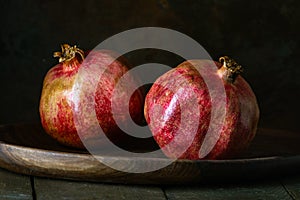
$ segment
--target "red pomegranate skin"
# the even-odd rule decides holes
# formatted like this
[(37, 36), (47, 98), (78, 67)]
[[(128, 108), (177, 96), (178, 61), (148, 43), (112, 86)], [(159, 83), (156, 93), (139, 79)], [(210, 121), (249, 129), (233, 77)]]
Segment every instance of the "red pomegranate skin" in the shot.
[[(88, 130), (94, 126), (100, 126), (108, 138), (121, 139), (122, 137), (116, 123), (116, 118), (122, 123), (126, 123), (127, 118), (122, 114), (129, 110), (131, 116), (134, 122), (138, 122), (142, 120), (143, 98), (141, 92), (137, 90), (130, 98), (130, 102), (122, 102), (125, 96), (131, 95), (126, 90), (115, 92), (117, 111), (120, 111), (117, 116), (113, 116), (112, 111), (112, 97), (114, 88), (121, 77), (128, 71), (128, 67), (121, 59), (115, 60), (116, 57), (114, 52), (106, 51), (99, 51), (95, 50), (90, 52), (84, 61), (84, 65), (80, 63), (80, 58), (77, 54), (71, 61), (59, 63), (48, 71), (44, 79), (39, 109), (42, 126), (47, 133), (59, 142), (65, 145), (78, 148), (85, 148), (78, 134), (74, 121), (74, 115), (85, 116), (84, 123), (80, 124), (82, 130)], [(90, 69), (89, 74), (97, 73), (100, 69), (104, 71), (96, 86), (92, 84), (84, 90), (92, 90), (96, 87), (95, 96), (82, 96), (89, 94), (85, 91), (76, 91), (77, 96), (74, 96), (74, 85), (78, 77), (78, 70), (83, 67), (97, 64), (97, 71)], [(95, 137), (99, 137), (98, 133), (95, 133), (87, 131), (82, 137), (86, 140), (92, 141)], [(97, 119), (92, 119), (92, 115), (83, 112), (92, 110), (90, 109), (95, 109)], [(91, 103), (85, 101), (95, 101), (95, 108), (90, 108)], [(86, 75), (84, 82), (93, 82)], [(135, 84), (133, 77), (130, 84)]]
[[(235, 78), (234, 82), (230, 82), (223, 75), (221, 68), (222, 63), (205, 60), (190, 60), (182, 63), (175, 68), (169, 71), (158, 78), (150, 89), (146, 97), (144, 111), (145, 117), (154, 138), (167, 157), (174, 158), (195, 160), (202, 159), (221, 159), (232, 158), (244, 150), (250, 143), (254, 137), (256, 132), (259, 116), (259, 109), (255, 95), (246, 81), (239, 75)], [(221, 127), (220, 135), (212, 149), (205, 157), (200, 157), (199, 152), (211, 122), (211, 117), (212, 103), (208, 88), (203, 78), (197, 69), (202, 69), (199, 71), (204, 71), (209, 68), (211, 69), (215, 68), (217, 69), (205, 74), (212, 79), (220, 79), (224, 85), (226, 97), (225, 119)], [(194, 138), (190, 135), (192, 126), (187, 126), (180, 132), (181, 136), (177, 131), (181, 120), (191, 119), (193, 120), (187, 124), (192, 124), (199, 120), (199, 125)], [(193, 118), (195, 111), (190, 109), (194, 106), (190, 105), (189, 99), (191, 91), (195, 95), (199, 108), (200, 118)], [(167, 147), (176, 137), (180, 137), (175, 146)], [(191, 90), (184, 90), (176, 96), (173, 94), (187, 87), (191, 88)], [(187, 147), (185, 151), (181, 149), (185, 147), (188, 140), (191, 141), (191, 145)], [(221, 105), (220, 99), (216, 98), (216, 105)], [(155, 107), (159, 105), (161, 108), (159, 112), (155, 111)], [(184, 105), (184, 109), (180, 110), (179, 101)], [(222, 112), (222, 109), (218, 109), (217, 112)], [(184, 119), (180, 118), (185, 115)]]

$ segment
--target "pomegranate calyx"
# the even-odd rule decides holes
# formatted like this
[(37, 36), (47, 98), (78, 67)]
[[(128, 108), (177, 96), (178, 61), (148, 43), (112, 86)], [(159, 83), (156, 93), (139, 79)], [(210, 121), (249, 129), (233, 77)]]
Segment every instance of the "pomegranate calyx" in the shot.
[(84, 60), (84, 52), (75, 45), (73, 47), (67, 44), (63, 44), (62, 46), (61, 44), (61, 52), (54, 52), (53, 56), (59, 58), (59, 63), (65, 62), (69, 62), (70, 61), (76, 57), (76, 54), (79, 54), (82, 60)]
[(227, 56), (223, 56), (219, 58), (219, 62), (220, 62), (223, 64), (221, 68), (218, 71), (219, 75), (225, 80), (230, 83), (234, 83), (235, 80), (238, 75), (243, 72), (243, 70), (242, 66), (238, 64), (235, 60)]

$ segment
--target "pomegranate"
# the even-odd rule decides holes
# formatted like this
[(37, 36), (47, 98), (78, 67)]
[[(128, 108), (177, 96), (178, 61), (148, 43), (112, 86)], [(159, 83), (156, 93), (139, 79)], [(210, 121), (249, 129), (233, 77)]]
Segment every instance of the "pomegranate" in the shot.
[[(86, 117), (84, 122), (80, 125), (85, 127), (81, 130), (89, 130), (91, 127), (100, 125), (103, 131), (109, 139), (113, 139), (118, 140), (122, 138), (121, 131), (116, 124), (116, 120), (125, 124), (129, 120), (124, 113), (128, 112), (128, 108), (131, 117), (134, 122), (138, 123), (142, 120), (143, 114), (143, 97), (141, 91), (137, 90), (131, 95), (127, 93), (126, 89), (122, 90), (122, 86), (118, 91), (113, 91), (121, 77), (129, 70), (124, 58), (117, 57), (115, 52), (104, 50), (98, 50), (90, 51), (86, 57), (86, 53), (75, 46), (71, 47), (70, 45), (65, 44), (61, 46), (63, 52), (58, 52), (54, 53), (54, 57), (59, 57), (59, 63), (48, 71), (44, 79), (39, 109), (40, 113), (41, 122), (44, 129), (48, 134), (61, 143), (68, 146), (79, 148), (85, 148), (78, 134), (74, 120), (74, 115), (81, 115)], [(91, 90), (96, 87), (94, 95), (82, 98), (82, 95), (87, 95), (87, 91), (78, 91), (78, 80), (87, 83), (92, 83), (88, 76), (79, 77), (78, 71), (82, 68), (86, 68), (90, 66), (96, 66), (97, 69), (103, 70), (102, 76), (97, 78), (97, 84), (85, 88), (85, 90)], [(87, 140), (92, 141), (98, 133), (88, 131), (81, 136)], [(90, 113), (80, 113), (91, 109), (95, 109), (97, 119), (91, 119)], [(115, 108), (119, 113), (113, 116), (112, 107), (113, 94), (115, 102), (114, 101)], [(92, 105), (85, 100), (94, 101), (94, 108), (85, 108)], [(91, 75), (97, 73), (92, 68), (87, 72)], [(129, 84), (135, 84), (135, 79), (132, 77)], [(123, 102), (123, 99), (130, 99), (130, 102)]]
[[(244, 150), (250, 143), (254, 137), (256, 132), (259, 116), (259, 109), (255, 95), (247, 82), (239, 75), (242, 71), (242, 67), (229, 57), (225, 56), (220, 58), (218, 62), (207, 60), (190, 60), (186, 61), (159, 77), (154, 83), (146, 96), (144, 110), (145, 117), (151, 131), (155, 140), (167, 157), (174, 158), (195, 160), (200, 159), (219, 159), (232, 158)], [(217, 87), (218, 82), (222, 87)]]

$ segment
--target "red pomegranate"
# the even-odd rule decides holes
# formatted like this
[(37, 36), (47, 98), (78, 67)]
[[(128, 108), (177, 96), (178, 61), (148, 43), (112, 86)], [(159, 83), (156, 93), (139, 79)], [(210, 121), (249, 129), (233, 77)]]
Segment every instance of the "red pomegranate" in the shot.
[(220, 159), (231, 158), (237, 155), (248, 146), (254, 137), (256, 132), (259, 116), (259, 109), (255, 95), (247, 82), (239, 75), (243, 68), (234, 61), (234, 60), (226, 56), (220, 58), (218, 62), (207, 60), (193, 60), (185, 61), (175, 68), (169, 71), (158, 78), (150, 89), (146, 97), (144, 111), (146, 120), (153, 134), (154, 138), (166, 156), (172, 158), (189, 159), (193, 160), (202, 159)]
[[(59, 64), (50, 69), (46, 75), (44, 80), (39, 109), (42, 126), (47, 133), (64, 145), (80, 148), (85, 148), (78, 134), (74, 116), (84, 116), (84, 122), (80, 124), (82, 130), (89, 130), (95, 126), (100, 126), (108, 138), (117, 140), (121, 138), (120, 130), (115, 121), (126, 124), (129, 116), (124, 114), (129, 111), (132, 120), (138, 123), (142, 120), (143, 112), (143, 97), (140, 91), (136, 90), (132, 95), (128, 93), (125, 87), (115, 91), (114, 90), (121, 77), (128, 71), (128, 67), (124, 59), (119, 57), (113, 52), (105, 50), (94, 50), (89, 52), (87, 58), (85, 53), (76, 46), (72, 47), (66, 44), (61, 46), (62, 52), (53, 53), (55, 57), (59, 57)], [(92, 141), (98, 133), (88, 131), (80, 136), (87, 140)], [(103, 72), (100, 77), (96, 77), (97, 81), (95, 85), (95, 80), (90, 80), (99, 70)], [(79, 71), (89, 67), (88, 74), (83, 76)], [(84, 89), (78, 87), (79, 79), (81, 83), (87, 83)], [(91, 110), (95, 111), (97, 118), (92, 120)], [(112, 108), (113, 103), (118, 114), (113, 115)], [(135, 81), (132, 76), (129, 84), (134, 85)], [(123, 100), (130, 99), (129, 103)], [(90, 97), (86, 95), (93, 93)], [(94, 105), (93, 109), (89, 106)], [(115, 102), (112, 102), (113, 98)], [(94, 104), (90, 103), (94, 101)]]

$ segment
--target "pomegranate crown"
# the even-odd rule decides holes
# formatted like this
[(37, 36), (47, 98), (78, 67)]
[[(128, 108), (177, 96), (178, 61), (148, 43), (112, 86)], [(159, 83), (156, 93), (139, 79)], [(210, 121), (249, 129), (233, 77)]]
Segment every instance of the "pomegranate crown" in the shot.
[(76, 57), (76, 54), (79, 54), (82, 60), (84, 59), (84, 52), (75, 45), (73, 47), (67, 44), (62, 44), (61, 47), (61, 52), (54, 52), (53, 56), (55, 57), (59, 57), (59, 62), (66, 62), (70, 61)]
[(238, 75), (243, 72), (243, 67), (240, 65), (233, 59), (227, 56), (223, 56), (219, 58), (219, 62), (221, 62), (223, 64), (221, 68), (221, 71), (223, 71), (223, 77), (229, 82), (233, 83), (237, 76)]

